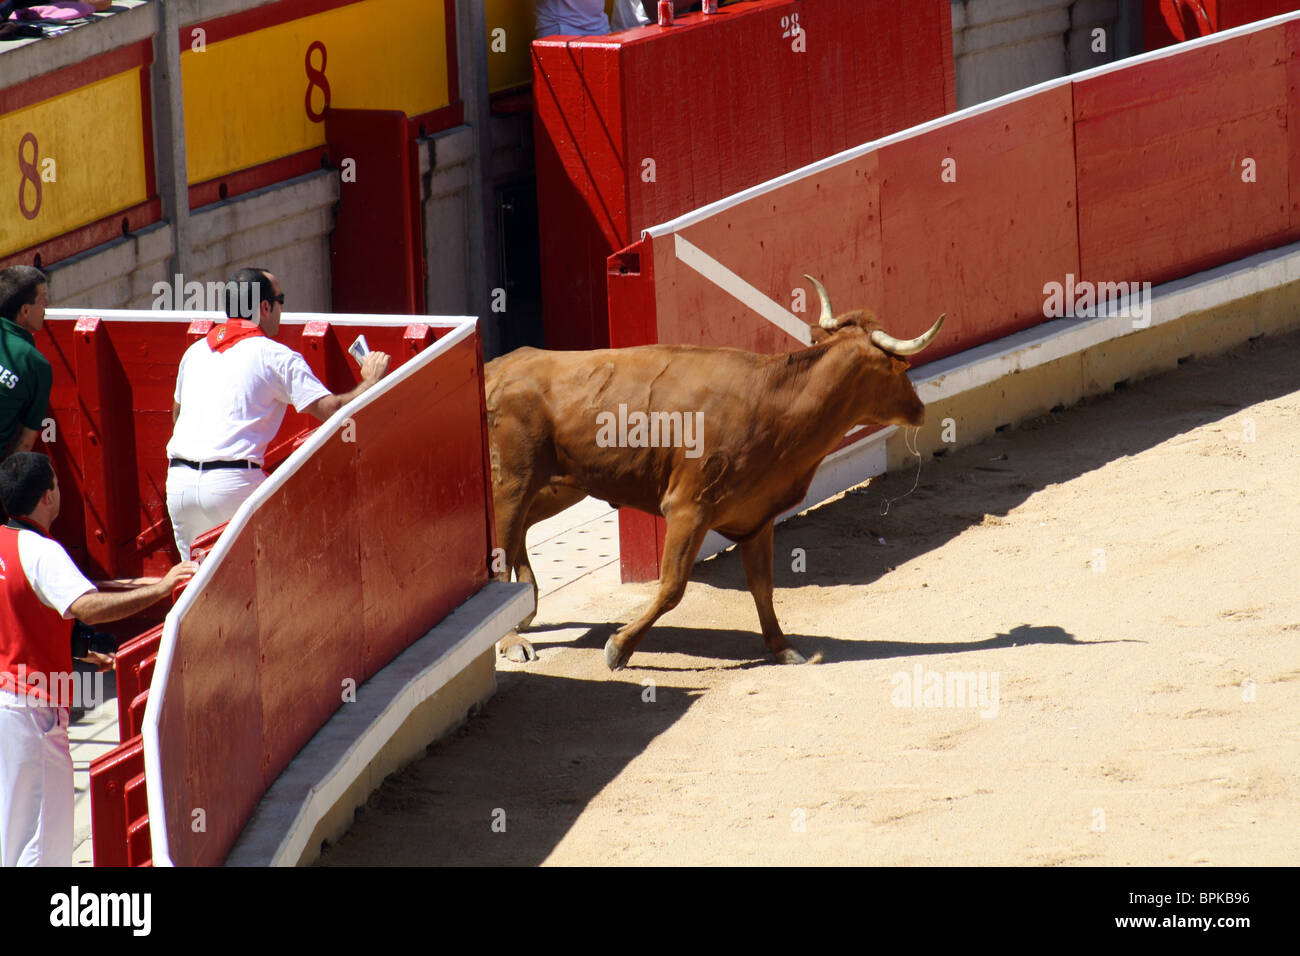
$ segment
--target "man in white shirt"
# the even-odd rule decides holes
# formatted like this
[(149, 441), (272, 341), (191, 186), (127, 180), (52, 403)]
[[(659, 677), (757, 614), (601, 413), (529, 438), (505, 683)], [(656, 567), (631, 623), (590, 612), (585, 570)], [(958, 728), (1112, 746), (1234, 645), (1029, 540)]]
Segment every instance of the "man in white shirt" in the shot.
[[(12, 518), (0, 530), (0, 866), (70, 866), (72, 862), (74, 788), (68, 737), (69, 707), (86, 702), (72, 664), (72, 618), (95, 624), (128, 618), (172, 593), (176, 585), (196, 572), (194, 563), (175, 565), (166, 576), (121, 593), (102, 593), (86, 579), (48, 531), (60, 509), (60, 494), (53, 468), (46, 455), (20, 451), (0, 463), (0, 500)], [(111, 657), (90, 655), (102, 668), (112, 665)]]
[(279, 330), (284, 296), (277, 278), (262, 268), (237, 271), (227, 288), (227, 320), (186, 350), (179, 367), (173, 405), (174, 432), (168, 446), (167, 504), (180, 557), (188, 560), (193, 540), (200, 534), (231, 519), (240, 506), (267, 477), (262, 470), (268, 446), (278, 432), (288, 404), (322, 421), (378, 382), (388, 370), (389, 354), (371, 351), (362, 362), (360, 384), (346, 394), (333, 394), (318, 380), (300, 354), (273, 340)]

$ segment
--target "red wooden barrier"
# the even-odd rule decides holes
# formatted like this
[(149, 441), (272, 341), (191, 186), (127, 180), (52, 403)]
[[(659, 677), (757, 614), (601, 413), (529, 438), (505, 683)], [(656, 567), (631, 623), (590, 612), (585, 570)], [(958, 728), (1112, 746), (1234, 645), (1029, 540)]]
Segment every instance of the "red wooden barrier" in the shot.
[(128, 851), (128, 805), (127, 784), (144, 771), (143, 742), (140, 737), (126, 740), (124, 745), (92, 761), (90, 768), (90, 787), (93, 825), (92, 832), (93, 857), (96, 866), (131, 866)]
[(133, 724), (128, 704), (142, 693), (147, 692), (152, 674), (152, 664), (146, 668), (146, 663), (155, 659), (162, 635), (162, 625), (160, 624), (126, 643), (121, 644), (116, 655), (116, 686), (119, 705), (119, 740), (126, 741), (140, 732), (138, 724)]
[[(920, 334), (944, 311), (949, 317), (939, 341), (912, 361), (915, 367), (1042, 322), (1045, 282), (1079, 273), (1079, 240), (1075, 224), (1074, 138), (1071, 90), (1067, 84), (1028, 96), (991, 111), (883, 146), (879, 151), (881, 225), (878, 264), (880, 285), (865, 288), (865, 304), (876, 310), (890, 332), (901, 337)], [(837, 286), (854, 274), (832, 256), (817, 263)], [(846, 309), (857, 302), (836, 291), (836, 300)], [(946, 160), (955, 183), (940, 176)]]
[[(354, 442), (339, 431), (312, 439), (312, 453), (291, 473), (277, 474), (266, 498), (242, 524), (229, 527), (204, 565), (211, 576), (188, 590), (168, 622), (176, 637), (164, 639), (150, 705), (157, 743), (170, 860), (178, 864), (214, 864), (222, 861), (267, 787), (342, 702), (346, 682), (362, 683), (487, 582), (491, 541), (485, 425), (481, 407), (482, 365), (478, 339), (470, 334), (366, 399), (352, 415)], [(207, 832), (194, 833), (188, 823), (199, 807), (206, 812)]]
[[(1045, 321), (1048, 283), (1161, 283), (1300, 239), (1300, 16), (1287, 22), (1108, 67), (896, 136), (661, 226), (607, 261), (612, 342), (620, 346), (654, 342), (732, 346), (773, 353), (798, 347), (808, 315), (797, 309), (804, 271), (823, 278), (839, 311), (868, 306), (896, 336), (917, 335), (943, 311), (949, 318), (937, 343), (917, 358), (920, 365)], [(659, 519), (625, 511), (619, 515), (624, 579), (656, 577), (664, 529)]]
[[(82, 568), (96, 578), (159, 574), (177, 560), (165, 503), (166, 466), (165, 447), (172, 431), (171, 409), (177, 367), (184, 350), (211, 327), (211, 319), (192, 320), (183, 313), (113, 312), (91, 313), (52, 309), (36, 344), (54, 367), (49, 412), (55, 431), (44, 447), (54, 462), (64, 503), (52, 531)], [(362, 332), (373, 349), (388, 351), (396, 368), (431, 341), (427, 325), (399, 322), (350, 325), (344, 315), (308, 325), (287, 313), (277, 340), (302, 352), (323, 382), (334, 391), (349, 391), (359, 380), (359, 369), (345, 348)], [(290, 408), (268, 454), (268, 467), (284, 459), (304, 433), (317, 427), (316, 420)]]
[(334, 309), (340, 312), (388, 312), (407, 315), (424, 312), (425, 292), (424, 242), (416, 124), (399, 111), (330, 109), (324, 115), (332, 165), (340, 168), (340, 198), (335, 229), (331, 234), (331, 272)]
[[(1094, 282), (1136, 280), (1160, 283), (1285, 243), (1289, 231), (1288, 54), (1285, 25), (1230, 38), (1078, 80), (1074, 84), (1076, 122), (1079, 250), (1083, 277)], [(1243, 181), (1244, 160), (1254, 160), (1253, 181)]]
[(594, 348), (608, 345), (605, 274), (607, 256), (635, 240), (640, 230), (827, 155), (951, 110), (955, 104), (949, 0), (927, 0), (901, 5), (889, 0), (763, 0), (723, 8), (717, 16), (687, 15), (670, 28), (649, 27), (608, 38), (538, 40), (533, 46), (537, 165), (546, 343), (551, 348)]

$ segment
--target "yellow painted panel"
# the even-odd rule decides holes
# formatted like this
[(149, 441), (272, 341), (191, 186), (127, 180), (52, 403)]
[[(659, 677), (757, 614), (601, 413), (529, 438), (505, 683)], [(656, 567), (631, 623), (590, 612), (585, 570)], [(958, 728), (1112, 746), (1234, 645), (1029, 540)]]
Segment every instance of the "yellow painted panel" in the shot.
[[(486, 23), (488, 38), (489, 89), (493, 93), (532, 83), (530, 48), (535, 32), (535, 0), (486, 0)], [(613, 0), (606, 0), (606, 15), (612, 15)], [(504, 34), (493, 34), (496, 29), (504, 30)]]
[(449, 105), (446, 23), (443, 0), (368, 0), (208, 45), (204, 51), (184, 50), (182, 60), (189, 183), (199, 183), (325, 144), (323, 123), (311, 120), (306, 99), (311, 94), (311, 108), (318, 115), (325, 105), (320, 73), (330, 89), (330, 105), (337, 108), (400, 110), (413, 117)]
[(0, 199), (0, 256), (8, 255), (96, 221), (147, 200), (140, 74), (137, 68), (104, 79), (0, 117), (0, 183), (5, 184)]

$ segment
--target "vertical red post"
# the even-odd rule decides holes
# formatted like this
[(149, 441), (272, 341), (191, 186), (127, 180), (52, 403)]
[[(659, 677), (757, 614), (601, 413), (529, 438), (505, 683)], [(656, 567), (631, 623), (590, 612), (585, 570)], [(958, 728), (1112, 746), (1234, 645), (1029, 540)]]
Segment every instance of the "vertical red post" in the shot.
[(414, 126), (403, 112), (387, 110), (329, 109), (324, 116), (331, 163), (340, 169), (340, 197), (336, 225), (331, 238), (332, 307), (335, 312), (421, 314), (425, 307), (423, 219), (420, 203), (419, 165)]
[(415, 323), (406, 327), (403, 336), (403, 350), (408, 359), (419, 353), (434, 341), (434, 337), (431, 327), (425, 324)]
[[(83, 477), (83, 501), (87, 555), (92, 571), (111, 577), (127, 571), (119, 565), (116, 551), (125, 535), (121, 514), (124, 503), (119, 492), (123, 477), (135, 474), (134, 452), (130, 430), (130, 408), (123, 409), (122, 404), (130, 393), (117, 387), (111, 343), (104, 323), (98, 317), (84, 317), (77, 321), (74, 331), (74, 349), (77, 392), (84, 418), (79, 436)], [(120, 427), (125, 418), (126, 430)]]
[(330, 329), (330, 323), (326, 321), (310, 321), (304, 324), (301, 341), (301, 353), (312, 371), (321, 382), (329, 386), (327, 371), (328, 364), (326, 347)]

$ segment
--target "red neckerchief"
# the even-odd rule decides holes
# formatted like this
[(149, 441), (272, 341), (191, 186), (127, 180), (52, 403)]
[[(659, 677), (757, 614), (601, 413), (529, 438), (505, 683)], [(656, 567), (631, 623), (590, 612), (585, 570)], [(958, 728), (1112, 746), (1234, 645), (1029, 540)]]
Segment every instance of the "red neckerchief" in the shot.
[(239, 318), (230, 318), (225, 323), (214, 326), (206, 336), (207, 343), (214, 352), (222, 353), (237, 343), (247, 338), (266, 335), (256, 324), (248, 320)]
[(48, 530), (33, 519), (29, 517), (11, 517), (6, 526), (15, 530), (30, 530), (46, 538), (50, 537)]

